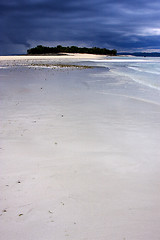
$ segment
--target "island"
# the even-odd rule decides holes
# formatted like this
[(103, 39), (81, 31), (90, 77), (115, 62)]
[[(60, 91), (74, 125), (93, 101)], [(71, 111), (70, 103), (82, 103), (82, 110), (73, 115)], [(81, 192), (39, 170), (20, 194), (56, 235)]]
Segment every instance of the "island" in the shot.
[(27, 54), (30, 55), (48, 54), (52, 54), (67, 53), (85, 53), (90, 54), (105, 55), (116, 56), (117, 54), (117, 50), (115, 49), (111, 50), (104, 48), (93, 47), (91, 48), (84, 47), (70, 46), (64, 47), (60, 45), (57, 45), (57, 47), (48, 47), (40, 45), (36, 46), (38, 47), (31, 48), (27, 50)]

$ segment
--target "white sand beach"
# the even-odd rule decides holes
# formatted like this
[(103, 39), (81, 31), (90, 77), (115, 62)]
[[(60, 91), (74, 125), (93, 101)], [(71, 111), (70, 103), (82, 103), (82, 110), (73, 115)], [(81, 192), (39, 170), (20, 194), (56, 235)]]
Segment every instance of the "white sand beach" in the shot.
[[(158, 81), (159, 77), (158, 68), (154, 68), (155, 61), (160, 64), (159, 60), (137, 59), (107, 58), (103, 56), (74, 54), (65, 56), (0, 56), (0, 117), (1, 121), (0, 138), (0, 187), (1, 191), (0, 202), (0, 239), (7, 240), (156, 240), (160, 238), (160, 134), (160, 98)], [(141, 74), (147, 71), (148, 80)], [(69, 63), (70, 67), (62, 66)], [(84, 67), (78, 68), (77, 64)], [(89, 68), (83, 66), (93, 66)]]

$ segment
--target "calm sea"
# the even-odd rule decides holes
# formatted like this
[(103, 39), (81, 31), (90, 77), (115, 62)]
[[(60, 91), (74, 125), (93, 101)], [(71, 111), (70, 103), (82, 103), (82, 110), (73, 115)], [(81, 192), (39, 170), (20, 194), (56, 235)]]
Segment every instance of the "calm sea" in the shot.
[(95, 79), (104, 84), (99, 85), (99, 90), (103, 93), (109, 93), (123, 95), (127, 97), (133, 97), (147, 101), (150, 101), (157, 104), (160, 104), (160, 58), (155, 58), (133, 57), (115, 57), (113, 58), (107, 58), (106, 60), (102, 60), (94, 61), (94, 63), (98, 66), (104, 67), (104, 69), (101, 73), (95, 74)]

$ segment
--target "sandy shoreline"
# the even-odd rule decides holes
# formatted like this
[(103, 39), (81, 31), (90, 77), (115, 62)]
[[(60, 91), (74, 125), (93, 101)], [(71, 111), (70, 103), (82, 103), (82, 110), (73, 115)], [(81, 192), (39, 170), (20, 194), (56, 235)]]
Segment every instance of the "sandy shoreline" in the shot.
[[(52, 56), (34, 57), (0, 57), (2, 61), (22, 61), (22, 66), (8, 67), (0, 70), (0, 102), (1, 128), (0, 146), (1, 176), (0, 186), (1, 190), (0, 206), (0, 234), (3, 240), (35, 240), (66, 240), (76, 239), (81, 240), (151, 240), (157, 240), (160, 233), (159, 226), (160, 216), (159, 212), (160, 204), (159, 186), (160, 162), (160, 154), (159, 150), (160, 134), (159, 122), (160, 116), (160, 106), (121, 96), (119, 88), (114, 94), (108, 90), (123, 84), (128, 87), (128, 83), (117, 82), (120, 77), (113, 78), (114, 75), (106, 70), (96, 69), (71, 69), (31, 68), (23, 66), (26, 60), (52, 60), (56, 62), (75, 62), (101, 59), (100, 56), (83, 55), (83, 57), (78, 55), (67, 57)], [(115, 80), (115, 85), (111, 85)], [(106, 94), (101, 93), (106, 90)]]
[(62, 60), (67, 59), (71, 60), (69, 59), (77, 59), (75, 60), (82, 59), (103, 59), (106, 57), (101, 55), (87, 54), (71, 54), (67, 53), (69, 54), (59, 56), (43, 55), (36, 56), (32, 55), (15, 56), (0, 56), (0, 60), (33, 60), (31, 59), (36, 60), (41, 60), (41, 59), (43, 60), (54, 59), (52, 60), (56, 59), (60, 59)]

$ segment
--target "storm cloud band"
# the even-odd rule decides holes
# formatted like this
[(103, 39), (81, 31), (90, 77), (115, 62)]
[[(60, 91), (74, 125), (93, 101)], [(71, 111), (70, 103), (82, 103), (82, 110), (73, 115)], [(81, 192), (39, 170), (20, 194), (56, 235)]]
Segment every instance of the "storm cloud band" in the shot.
[(0, 42), (1, 46), (0, 51), (1, 55), (20, 53), (25, 53), (28, 48), (41, 44), (49, 46), (56, 46), (56, 44), (69, 45), (73, 45), (91, 47), (95, 46), (116, 49), (119, 51), (132, 51), (150, 49), (155, 49), (159, 48), (160, 42), (159, 36), (160, 32), (159, 22), (160, 18), (160, 2), (158, 1), (151, 2), (147, 0), (136, 0), (132, 3), (127, 0), (106, 1), (102, 0), (67, 0), (52, 1), (38, 0), (15, 0), (14, 2), (2, 0), (0, 4), (0, 29), (1, 27)]

